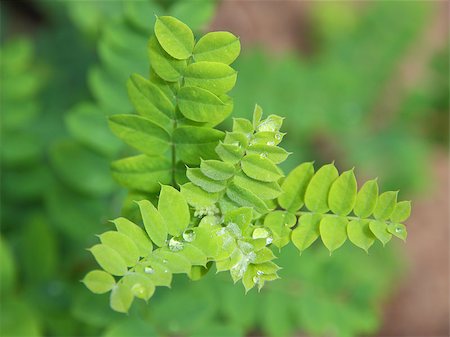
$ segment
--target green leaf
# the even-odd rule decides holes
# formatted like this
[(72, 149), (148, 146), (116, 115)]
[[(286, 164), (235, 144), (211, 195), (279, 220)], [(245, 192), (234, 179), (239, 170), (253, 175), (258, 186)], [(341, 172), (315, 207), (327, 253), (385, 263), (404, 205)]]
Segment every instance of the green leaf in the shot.
[(197, 186), (192, 183), (186, 183), (181, 186), (181, 192), (190, 206), (197, 208), (209, 207), (215, 204), (219, 199), (219, 193), (210, 193)]
[(177, 253), (183, 256), (189, 261), (191, 265), (206, 266), (207, 261), (207, 257), (203, 251), (194, 245), (184, 242), (183, 245), (183, 249)]
[(246, 175), (257, 180), (266, 182), (270, 182), (277, 181), (282, 175), (282, 174), (278, 167), (269, 160), (260, 156), (256, 155), (247, 155), (241, 160), (241, 165), (242, 169)]
[(118, 231), (119, 232), (125, 235), (135, 243), (139, 251), (140, 257), (146, 257), (151, 253), (152, 249), (152, 244), (144, 230), (140, 227), (126, 218), (121, 217), (112, 221), (115, 225)]
[(127, 266), (125, 261), (118, 252), (110, 247), (103, 244), (97, 244), (89, 249), (93, 255), (99, 265), (107, 272), (113, 275), (120, 276), (125, 275), (127, 271)]
[(406, 241), (407, 235), (406, 227), (402, 224), (400, 224), (396, 223), (398, 224), (389, 224), (387, 227), (387, 228), (390, 233), (404, 241)]
[(243, 118), (233, 118), (233, 126), (232, 128), (233, 132), (243, 133), (247, 136), (248, 136), (252, 135), (254, 131), (252, 123), (248, 120)]
[(145, 229), (150, 238), (156, 245), (160, 247), (165, 246), (166, 241), (168, 232), (168, 226), (163, 215), (158, 211), (150, 201), (146, 200), (142, 200), (137, 202), (140, 209)]
[(170, 144), (170, 136), (163, 128), (147, 119), (143, 117), (129, 114), (122, 115), (114, 115), (109, 118), (110, 129), (121, 139), (127, 144), (148, 155), (163, 155), (169, 148)]
[(229, 225), (227, 224), (233, 223), (239, 226), (239, 227), (243, 232), (247, 229), (250, 224), (253, 217), (252, 210), (250, 207), (242, 207), (237, 209), (229, 211), (225, 213), (223, 223)]
[(262, 144), (270, 146), (275, 146), (279, 144), (282, 140), (285, 134), (285, 133), (276, 132), (270, 131), (261, 131), (263, 132), (258, 132), (254, 134), (252, 141), (252, 144)]
[(280, 147), (267, 145), (265, 144), (251, 144), (247, 149), (247, 154), (251, 155), (252, 154), (260, 155), (261, 156), (267, 158), (276, 164), (279, 164), (286, 160), (290, 153)]
[(280, 186), (275, 182), (264, 182), (253, 179), (246, 176), (245, 174), (239, 173), (234, 177), (233, 181), (236, 185), (249, 190), (263, 200), (271, 200), (277, 198), (282, 192)]
[(203, 122), (215, 125), (223, 121), (231, 112), (233, 108), (233, 103), (231, 99), (223, 100), (221, 99), (210, 91), (202, 88), (185, 86), (180, 89), (177, 96), (179, 109), (184, 116), (189, 119), (196, 122)]
[(311, 211), (318, 213), (324, 213), (329, 210), (328, 201), (328, 195), (332, 184), (338, 177), (338, 172), (334, 164), (329, 164), (321, 167), (311, 179), (306, 189), (305, 196), (305, 204), (307, 208)]
[(155, 285), (147, 275), (134, 272), (124, 276), (122, 280), (123, 286), (128, 287), (131, 291), (134, 296), (138, 298), (142, 299), (146, 301), (152, 297), (155, 291)]
[(167, 185), (162, 185), (158, 203), (158, 209), (162, 217), (165, 221), (169, 234), (176, 236), (180, 236), (189, 224), (190, 219), (190, 215), (188, 205), (183, 195), (179, 191), (172, 187)]
[(411, 211), (411, 203), (412, 202), (408, 201), (397, 202), (393, 212), (390, 216), (390, 219), (392, 222), (399, 223), (403, 222), (409, 218)]
[(220, 181), (222, 180), (226, 180), (232, 177), (235, 173), (235, 169), (233, 165), (229, 163), (216, 160), (201, 160), (200, 167), (201, 172), (206, 176), (211, 179)]
[(318, 238), (320, 234), (319, 227), (322, 217), (321, 215), (317, 214), (305, 214), (300, 216), (298, 222), (298, 226), (293, 230), (291, 235), (291, 239), (295, 246), (302, 252), (310, 246)]
[(240, 42), (238, 38), (229, 32), (211, 32), (204, 35), (196, 44), (194, 48), (193, 55), (196, 62), (202, 61), (219, 62), (230, 64), (237, 58), (240, 52)]
[(140, 254), (138, 248), (134, 242), (130, 238), (123, 234), (115, 231), (107, 231), (99, 236), (100, 240), (104, 245), (108, 246), (118, 252), (123, 259), (129, 267), (135, 266), (139, 259)]
[(232, 68), (224, 63), (214, 62), (207, 62), (203, 61), (190, 64), (186, 69), (184, 76), (185, 84), (186, 86), (199, 87), (207, 90), (217, 95), (229, 92), (235, 85), (237, 77), (237, 72)]
[(219, 181), (211, 179), (204, 175), (199, 168), (187, 168), (186, 174), (189, 180), (206, 191), (212, 193), (223, 191), (226, 187), (226, 181)]
[(162, 16), (157, 18), (154, 31), (159, 43), (166, 52), (173, 57), (181, 60), (189, 58), (192, 54), (194, 46), (194, 36), (190, 28), (185, 24), (176, 18), (169, 16)]
[(108, 127), (106, 117), (98, 107), (89, 103), (81, 103), (78, 104), (66, 114), (65, 119), (66, 124), (69, 131), (75, 138), (88, 147), (107, 156), (112, 156), (116, 155), (121, 146), (121, 142), (116, 138)]
[(182, 126), (174, 130), (173, 138), (176, 145), (176, 154), (178, 158), (187, 164), (197, 165), (200, 164), (200, 158), (209, 159), (213, 159), (217, 158), (215, 151), (215, 149), (218, 143), (223, 137), (223, 133), (217, 130), (204, 127), (186, 126)]
[(155, 256), (149, 255), (148, 262), (144, 262), (144, 264), (139, 272), (144, 272), (148, 278), (152, 281), (155, 286), (163, 286), (170, 287), (172, 280), (172, 273), (168, 270), (167, 266), (160, 261), (161, 260), (154, 257)]
[(119, 283), (116, 287), (113, 288), (110, 297), (110, 305), (112, 309), (118, 312), (127, 313), (133, 301), (134, 297), (133, 293), (129, 287), (123, 284)]
[(278, 197), (278, 201), (281, 207), (291, 212), (295, 212), (303, 206), (304, 202), (304, 198), (306, 189), (310, 181), (314, 174), (314, 168), (312, 162), (308, 162), (300, 165), (290, 172), (286, 178), (283, 182), (281, 186), (283, 193)]
[(347, 227), (348, 221), (346, 218), (331, 216), (324, 216), (320, 223), (320, 232), (321, 238), (324, 244), (329, 250), (330, 254), (344, 244), (347, 238)]
[(157, 75), (164, 80), (170, 82), (175, 82), (179, 80), (184, 72), (187, 65), (186, 60), (178, 60), (172, 57), (164, 51), (155, 36), (153, 36), (149, 39), (148, 46), (148, 53), (151, 65), (151, 66)]
[(370, 180), (365, 183), (358, 192), (354, 209), (354, 213), (361, 218), (366, 218), (370, 216), (375, 208), (377, 202), (378, 196), (378, 185), (376, 179)]
[(270, 213), (265, 217), (264, 222), (264, 226), (271, 230), (272, 244), (279, 248), (281, 248), (288, 244), (290, 240), (291, 229), (295, 224), (297, 222), (297, 218), (293, 214), (281, 211), (275, 211)]
[(211, 225), (207, 227), (197, 227), (193, 228), (195, 235), (195, 240), (191, 244), (196, 247), (200, 249), (208, 258), (214, 258), (218, 253), (219, 249), (217, 236), (213, 229)]
[(215, 149), (216, 152), (223, 161), (231, 164), (235, 164), (239, 162), (241, 160), (245, 153), (245, 149), (238, 145), (219, 143)]
[(102, 270), (93, 270), (86, 275), (82, 281), (88, 289), (94, 293), (98, 294), (102, 294), (108, 292), (113, 288), (115, 284), (115, 280), (113, 276), (106, 272)]
[(371, 231), (375, 236), (378, 239), (382, 242), (383, 246), (388, 242), (390, 241), (392, 237), (391, 233), (388, 232), (387, 224), (385, 222), (381, 221), (374, 220), (369, 222), (369, 227)]
[(385, 220), (389, 219), (395, 208), (396, 207), (398, 191), (389, 191), (383, 193), (379, 195), (377, 203), (374, 212), (373, 212), (375, 219), (380, 220)]
[(137, 190), (147, 192), (154, 192), (158, 191), (160, 187), (160, 183), (165, 184), (170, 183), (172, 178), (172, 168), (171, 161), (163, 157), (155, 156), (151, 157), (144, 155), (139, 155), (115, 161), (111, 164), (112, 174), (113, 178), (120, 184), (125, 187), (132, 190)]
[(254, 262), (255, 264), (259, 264), (274, 260), (276, 257), (270, 248), (265, 247), (257, 252), (256, 253), (256, 258)]
[(257, 128), (257, 132), (275, 132), (279, 131), (282, 125), (284, 118), (276, 115), (269, 115), (266, 119), (260, 122)]
[(255, 104), (253, 115), (252, 124), (253, 124), (253, 128), (256, 130), (261, 120), (263, 112), (261, 107), (257, 104)]
[(152, 122), (160, 126), (168, 132), (172, 129), (172, 118), (175, 113), (175, 108), (173, 104), (161, 90), (157, 86), (138, 74), (133, 74), (127, 82), (128, 94), (133, 105), (138, 113)]
[(242, 206), (247, 207), (252, 207), (257, 213), (264, 214), (269, 211), (265, 203), (260, 199), (256, 195), (249, 191), (232, 183), (231, 183), (226, 191), (226, 195), (233, 201)]
[(349, 222), (347, 228), (347, 232), (349, 240), (354, 244), (367, 252), (369, 248), (374, 244), (375, 238), (369, 227), (369, 221), (365, 220), (353, 220)]
[(164, 265), (173, 273), (184, 273), (189, 274), (192, 265), (187, 258), (182, 255), (178, 253), (172, 252), (165, 249), (158, 249), (154, 251), (154, 256), (160, 258)]
[(352, 210), (354, 206), (356, 200), (357, 192), (357, 184), (355, 176), (353, 170), (350, 170), (343, 173), (335, 180), (331, 186), (328, 198), (328, 203), (331, 210), (334, 214), (340, 215), (344, 216), (349, 214)]

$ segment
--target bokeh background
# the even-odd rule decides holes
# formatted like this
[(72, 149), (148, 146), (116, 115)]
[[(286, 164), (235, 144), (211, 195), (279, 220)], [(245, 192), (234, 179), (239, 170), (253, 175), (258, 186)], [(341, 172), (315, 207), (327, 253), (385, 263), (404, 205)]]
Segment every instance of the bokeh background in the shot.
[[(449, 336), (449, 316), (449, 5), (447, 1), (256, 1), (163, 0), (125, 1), (12, 1), (1, 1), (1, 147), (0, 336), (262, 336)], [(301, 256), (292, 248), (280, 254), (281, 278), (258, 294), (254, 291), (245, 296), (242, 286), (233, 286), (228, 276), (210, 274), (197, 283), (179, 276), (171, 289), (158, 291), (149, 304), (135, 305), (128, 316), (110, 311), (107, 296), (91, 295), (79, 281), (95, 262), (85, 249), (96, 241), (95, 235), (109, 227), (107, 220), (119, 215), (125, 193), (110, 177), (109, 162), (127, 150), (107, 129), (106, 116), (132, 111), (124, 85), (130, 72), (149, 73), (145, 44), (154, 22), (154, 13), (173, 15), (188, 23), (199, 34), (212, 30), (228, 30), (241, 37), (242, 54), (234, 66), (239, 72), (237, 85), (232, 94), (235, 100), (235, 115), (249, 117), (256, 102), (267, 112), (286, 116), (284, 146), (294, 153), (284, 166), (287, 171), (301, 161), (314, 160), (319, 164), (335, 161), (342, 170), (355, 166), (359, 177), (378, 177), (382, 189), (400, 189), (401, 198), (413, 200), (413, 214), (407, 224), (409, 235), (407, 243), (373, 248), (369, 255), (349, 245), (331, 256), (319, 243)]]

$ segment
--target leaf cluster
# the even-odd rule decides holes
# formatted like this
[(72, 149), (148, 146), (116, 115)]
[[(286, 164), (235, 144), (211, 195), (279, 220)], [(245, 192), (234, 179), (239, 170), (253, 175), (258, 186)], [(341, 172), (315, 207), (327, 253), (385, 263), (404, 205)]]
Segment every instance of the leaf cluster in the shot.
[(409, 218), (410, 202), (397, 202), (397, 192), (378, 193), (376, 180), (368, 181), (358, 190), (353, 170), (339, 174), (334, 164), (325, 165), (315, 172), (312, 163), (301, 164), (285, 177), (278, 165), (290, 154), (278, 146), (285, 134), (279, 132), (284, 118), (272, 114), (263, 120), (262, 109), (256, 105), (252, 121), (234, 118), (232, 131), (224, 133), (213, 128), (228, 117), (233, 108), (232, 98), (227, 94), (235, 84), (236, 72), (228, 65), (236, 59), (240, 50), (239, 39), (228, 32), (211, 32), (196, 41), (189, 27), (174, 17), (162, 16), (156, 19), (154, 33), (147, 44), (151, 67), (149, 79), (133, 74), (128, 83), (128, 92), (137, 114), (114, 115), (110, 119), (110, 127), (115, 134), (134, 149), (144, 153), (113, 162), (113, 173), (117, 181), (127, 188), (157, 195), (157, 204), (145, 199), (137, 201), (144, 228), (124, 218), (113, 220), (117, 230), (99, 235), (100, 243), (89, 249), (102, 269), (90, 272), (83, 281), (90, 290), (96, 293), (111, 292), (110, 303), (115, 311), (127, 312), (135, 297), (147, 300), (153, 295), (156, 286), (170, 286), (173, 274), (184, 273), (196, 281), (214, 265), (218, 272), (229, 271), (234, 282), (241, 280), (247, 292), (256, 285), (260, 290), (266, 282), (277, 279), (280, 267), (272, 261), (276, 258), (272, 248), (280, 249), (291, 241), (302, 251), (307, 248), (320, 236), (331, 254), (348, 239), (366, 252), (377, 238), (384, 244), (394, 235), (406, 239), (405, 226), (399, 223)]

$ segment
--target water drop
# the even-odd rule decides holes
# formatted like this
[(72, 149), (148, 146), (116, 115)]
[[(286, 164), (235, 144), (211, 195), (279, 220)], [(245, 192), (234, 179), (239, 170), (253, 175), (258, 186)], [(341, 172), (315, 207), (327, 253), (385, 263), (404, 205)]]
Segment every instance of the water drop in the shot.
[(253, 251), (254, 250), (254, 246), (251, 244), (245, 241), (238, 241), (238, 245), (242, 252), (242, 253), (247, 254)]
[(172, 237), (169, 242), (169, 249), (174, 252), (181, 251), (183, 248), (183, 243), (179, 241), (173, 237)]
[(256, 284), (258, 284), (260, 280), (261, 279), (257, 276), (254, 276), (253, 278), (253, 282)]
[(235, 146), (240, 146), (240, 143), (237, 141), (236, 141), (231, 144)]
[(169, 273), (169, 271), (170, 270), (166, 269), (165, 268), (164, 273)]
[(150, 267), (145, 267), (144, 270), (144, 272), (148, 274), (152, 274), (154, 273), (154, 269)]
[(194, 241), (196, 237), (196, 233), (191, 229), (188, 229), (184, 231), (183, 235), (182, 235), (184, 240), (187, 242), (192, 242)]
[(264, 272), (260, 270), (258, 270), (257, 272), (257, 276), (258, 275), (260, 276), (264, 274)]
[(260, 155), (260, 158), (264, 158), (263, 159), (268, 157), (267, 153), (266, 152), (262, 152)]
[(145, 289), (143, 285), (139, 283), (137, 283), (133, 285), (131, 289), (134, 294), (137, 295), (144, 295), (145, 293)]
[(233, 236), (237, 238), (241, 238), (242, 236), (242, 232), (238, 225), (236, 223), (230, 222), (227, 226), (226, 228)]
[(266, 245), (268, 245), (272, 243), (273, 242), (273, 238), (270, 236), (266, 238)]
[(279, 133), (278, 132), (275, 136), (275, 137), (277, 140), (281, 140), (282, 139), (282, 135)]
[(402, 228), (400, 227), (396, 227), (395, 232), (398, 233), (402, 232)]
[(167, 259), (163, 259), (163, 263), (166, 264), (168, 263), (168, 260)]
[(275, 142), (273, 141), (269, 141), (268, 140), (267, 145), (272, 146), (276, 145), (275, 144)]
[(259, 227), (255, 228), (252, 234), (252, 238), (255, 239), (261, 239), (267, 238), (270, 234), (268, 230), (262, 227)]

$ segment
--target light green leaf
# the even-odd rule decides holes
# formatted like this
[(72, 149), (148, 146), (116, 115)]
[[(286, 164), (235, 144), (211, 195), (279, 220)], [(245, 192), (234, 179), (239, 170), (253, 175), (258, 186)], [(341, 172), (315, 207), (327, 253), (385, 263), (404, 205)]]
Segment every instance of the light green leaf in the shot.
[(245, 153), (245, 149), (238, 145), (233, 145), (229, 144), (219, 143), (215, 149), (216, 152), (222, 160), (231, 164), (235, 164), (239, 162), (241, 160)]
[(223, 121), (231, 112), (233, 108), (233, 103), (231, 99), (223, 100), (221, 99), (210, 91), (202, 88), (185, 86), (180, 89), (177, 96), (179, 109), (184, 116), (189, 119), (196, 122), (203, 122), (215, 125)]
[(271, 200), (277, 198), (282, 192), (280, 186), (275, 182), (264, 182), (253, 179), (246, 176), (245, 174), (240, 173), (234, 177), (233, 181), (236, 185), (249, 190), (263, 200)]
[(82, 281), (88, 289), (94, 293), (98, 294), (102, 294), (108, 292), (113, 288), (115, 284), (115, 280), (113, 276), (106, 272), (102, 270), (93, 270), (86, 275)]
[(164, 249), (158, 249), (154, 251), (154, 256), (160, 258), (163, 264), (173, 273), (184, 273), (189, 274), (192, 265), (187, 258), (180, 254)]
[(304, 198), (306, 189), (310, 181), (314, 174), (314, 168), (312, 162), (308, 162), (300, 165), (290, 172), (286, 178), (283, 182), (281, 186), (283, 193), (278, 197), (278, 201), (281, 207), (291, 212), (295, 212), (303, 206), (304, 202)]
[(291, 235), (291, 239), (295, 246), (302, 252), (310, 246), (318, 238), (320, 234), (319, 227), (320, 221), (321, 223), (322, 216), (318, 214), (304, 214), (299, 217), (299, 223), (297, 227), (293, 230)]
[(353, 220), (349, 222), (347, 228), (347, 232), (349, 240), (354, 244), (367, 252), (369, 248), (374, 244), (375, 238), (369, 227), (369, 221), (365, 220)]
[(402, 201), (397, 203), (393, 212), (390, 216), (390, 219), (392, 222), (399, 223), (403, 222), (409, 218), (411, 211), (411, 201)]
[(365, 183), (358, 192), (354, 209), (354, 213), (361, 218), (366, 218), (370, 216), (375, 208), (377, 202), (378, 196), (378, 185), (376, 179), (370, 180)]
[(252, 122), (254, 130), (256, 130), (261, 120), (263, 112), (262, 108), (257, 104), (255, 104), (255, 106), (253, 114), (253, 118)]
[(226, 180), (232, 177), (235, 173), (235, 169), (233, 165), (229, 163), (216, 160), (202, 160), (200, 166), (202, 173), (206, 176), (211, 179), (220, 181), (222, 180)]
[(194, 46), (194, 36), (190, 28), (185, 24), (176, 18), (169, 16), (162, 16), (157, 18), (154, 31), (159, 43), (168, 54), (173, 57), (181, 60), (189, 58), (192, 54)]
[(178, 158), (187, 164), (197, 165), (200, 164), (200, 158), (209, 159), (213, 159), (217, 158), (215, 150), (219, 140), (223, 139), (223, 132), (211, 128), (190, 126), (182, 126), (174, 130), (173, 138), (176, 145), (176, 154)]
[(125, 275), (127, 271), (127, 266), (125, 261), (118, 252), (110, 247), (103, 244), (97, 244), (89, 249), (93, 255), (99, 265), (107, 272), (113, 275), (120, 276)]
[(237, 72), (232, 68), (224, 63), (216, 62), (207, 62), (203, 61), (190, 64), (186, 69), (184, 74), (185, 86), (199, 87), (207, 90), (217, 95), (226, 93), (234, 87), (237, 77)]
[(203, 251), (194, 245), (190, 244), (191, 243), (184, 242), (183, 245), (183, 249), (177, 253), (183, 256), (189, 261), (191, 265), (206, 266), (207, 261), (207, 257)]
[(269, 115), (267, 118), (260, 122), (256, 130), (258, 133), (261, 132), (275, 132), (279, 131), (282, 125), (284, 118), (276, 115)]
[(160, 247), (165, 246), (166, 241), (168, 232), (168, 225), (165, 220), (164, 216), (160, 213), (150, 201), (146, 200), (142, 200), (137, 202), (141, 212), (144, 225), (146, 231), (150, 238), (156, 245)]
[(344, 244), (347, 238), (347, 228), (348, 220), (342, 217), (328, 216), (324, 216), (320, 223), (320, 232), (321, 238), (324, 244), (329, 250), (330, 254)]
[(142, 116), (157, 124), (169, 132), (172, 128), (172, 118), (175, 113), (175, 108), (173, 104), (161, 90), (157, 86), (138, 74), (133, 74), (127, 82), (128, 94), (131, 101), (137, 112)]
[(143, 299), (146, 301), (152, 297), (155, 291), (155, 285), (147, 275), (134, 272), (124, 276), (122, 280), (123, 286), (128, 287), (131, 291), (134, 296), (138, 298)]
[(398, 191), (389, 191), (383, 193), (379, 195), (377, 203), (374, 212), (373, 212), (375, 219), (380, 220), (385, 220), (389, 219), (395, 208), (396, 207)]
[(122, 217), (112, 220), (116, 227), (119, 232), (125, 235), (135, 243), (139, 251), (140, 257), (146, 257), (151, 253), (152, 249), (152, 244), (144, 230), (139, 226), (127, 219)]
[(308, 209), (314, 212), (319, 213), (324, 213), (329, 210), (328, 201), (328, 196), (332, 183), (337, 179), (339, 175), (337, 170), (334, 164), (329, 164), (321, 167), (311, 179), (306, 189), (305, 196), (305, 204)]
[(229, 132), (227, 131), (225, 135), (224, 142), (226, 144), (236, 145), (242, 147), (247, 148), (249, 144), (249, 139), (245, 134), (238, 132)]
[(270, 248), (265, 247), (257, 252), (256, 253), (256, 258), (254, 262), (255, 264), (259, 264), (274, 260), (276, 257)]
[(267, 158), (276, 164), (279, 164), (286, 160), (290, 153), (280, 147), (267, 145), (265, 144), (251, 144), (247, 149), (247, 154), (255, 154)]
[(123, 115), (114, 115), (109, 118), (109, 124), (112, 131), (127, 144), (148, 155), (162, 155), (169, 149), (170, 136), (163, 128), (143, 117), (129, 114), (125, 114)]
[(264, 214), (269, 211), (265, 203), (260, 199), (256, 195), (249, 191), (232, 183), (231, 183), (226, 191), (226, 195), (233, 201), (242, 206), (247, 207), (252, 207), (257, 213)]
[(264, 222), (264, 226), (271, 230), (272, 244), (279, 248), (281, 248), (288, 244), (290, 240), (291, 229), (290, 228), (294, 226), (298, 219), (292, 214), (287, 212), (279, 211), (275, 211), (270, 213), (265, 217)]
[(404, 241), (406, 241), (407, 235), (406, 227), (402, 224), (395, 223), (393, 224), (389, 224), (387, 227), (387, 228), (390, 233)]
[(249, 135), (253, 134), (254, 131), (252, 123), (247, 119), (241, 118), (233, 118), (233, 126), (232, 128), (233, 132), (237, 132), (245, 134), (246, 136)]
[(188, 168), (186, 172), (187, 177), (191, 182), (205, 190), (207, 192), (213, 193), (223, 191), (226, 187), (226, 181), (219, 181), (211, 179), (204, 175), (199, 168)]
[(159, 198), (158, 205), (158, 209), (162, 217), (165, 221), (169, 234), (176, 236), (180, 236), (189, 224), (190, 219), (190, 215), (188, 205), (185, 198), (179, 191), (172, 187), (167, 185), (162, 185), (161, 192)]
[(110, 305), (112, 309), (118, 312), (127, 313), (133, 301), (134, 297), (133, 293), (129, 287), (121, 283), (120, 283), (115, 287), (113, 288), (110, 297)]
[(249, 207), (242, 207), (237, 209), (229, 211), (225, 213), (223, 223), (227, 225), (231, 223), (233, 223), (239, 226), (239, 227), (243, 232), (247, 229), (250, 224), (253, 217), (252, 209)]
[(152, 281), (155, 286), (163, 286), (170, 287), (172, 280), (172, 273), (168, 270), (167, 266), (158, 259), (150, 255), (148, 259), (149, 261), (144, 263), (144, 265), (137, 271), (145, 273), (148, 278)]
[(373, 220), (375, 221), (370, 221), (369, 227), (371, 231), (375, 236), (378, 239), (382, 242), (383, 246), (388, 242), (390, 241), (392, 237), (391, 233), (388, 232), (387, 224), (385, 222), (381, 221)]
[(118, 252), (123, 259), (129, 267), (135, 266), (139, 259), (140, 254), (138, 248), (134, 242), (127, 236), (121, 233), (114, 231), (108, 231), (99, 235), (100, 240), (104, 245), (108, 246)]
[(152, 157), (144, 155), (139, 155), (115, 161), (111, 164), (112, 174), (113, 178), (121, 185), (129, 189), (147, 192), (154, 192), (158, 191), (160, 187), (160, 183), (165, 184), (170, 183), (172, 178), (172, 171), (171, 161), (163, 157), (156, 156)]
[(219, 62), (230, 64), (237, 58), (240, 52), (240, 42), (238, 38), (229, 32), (211, 32), (204, 35), (196, 44), (194, 48), (193, 55), (196, 62), (202, 61)]
[(151, 65), (156, 74), (164, 80), (170, 82), (175, 82), (179, 80), (184, 72), (187, 65), (186, 60), (178, 60), (172, 57), (164, 51), (155, 36), (153, 36), (149, 39), (148, 46), (148, 53)]
[(261, 158), (261, 156), (255, 155), (247, 155), (241, 160), (241, 165), (242, 169), (246, 175), (257, 180), (269, 182), (277, 181), (282, 175), (282, 173), (278, 167), (266, 158)]
[(215, 204), (219, 199), (219, 193), (210, 193), (197, 186), (192, 183), (186, 183), (181, 186), (181, 192), (190, 206), (197, 208), (209, 207)]
[(356, 200), (357, 192), (357, 184), (355, 176), (353, 170), (350, 170), (343, 173), (335, 180), (331, 186), (328, 198), (328, 203), (331, 210), (334, 214), (345, 216), (351, 212), (354, 206)]
[(196, 247), (200, 249), (208, 258), (212, 258), (216, 256), (219, 250), (218, 241), (217, 235), (215, 235), (215, 230), (213, 230), (212, 225), (208, 227), (197, 227), (193, 228), (195, 235), (195, 240), (191, 244)]

